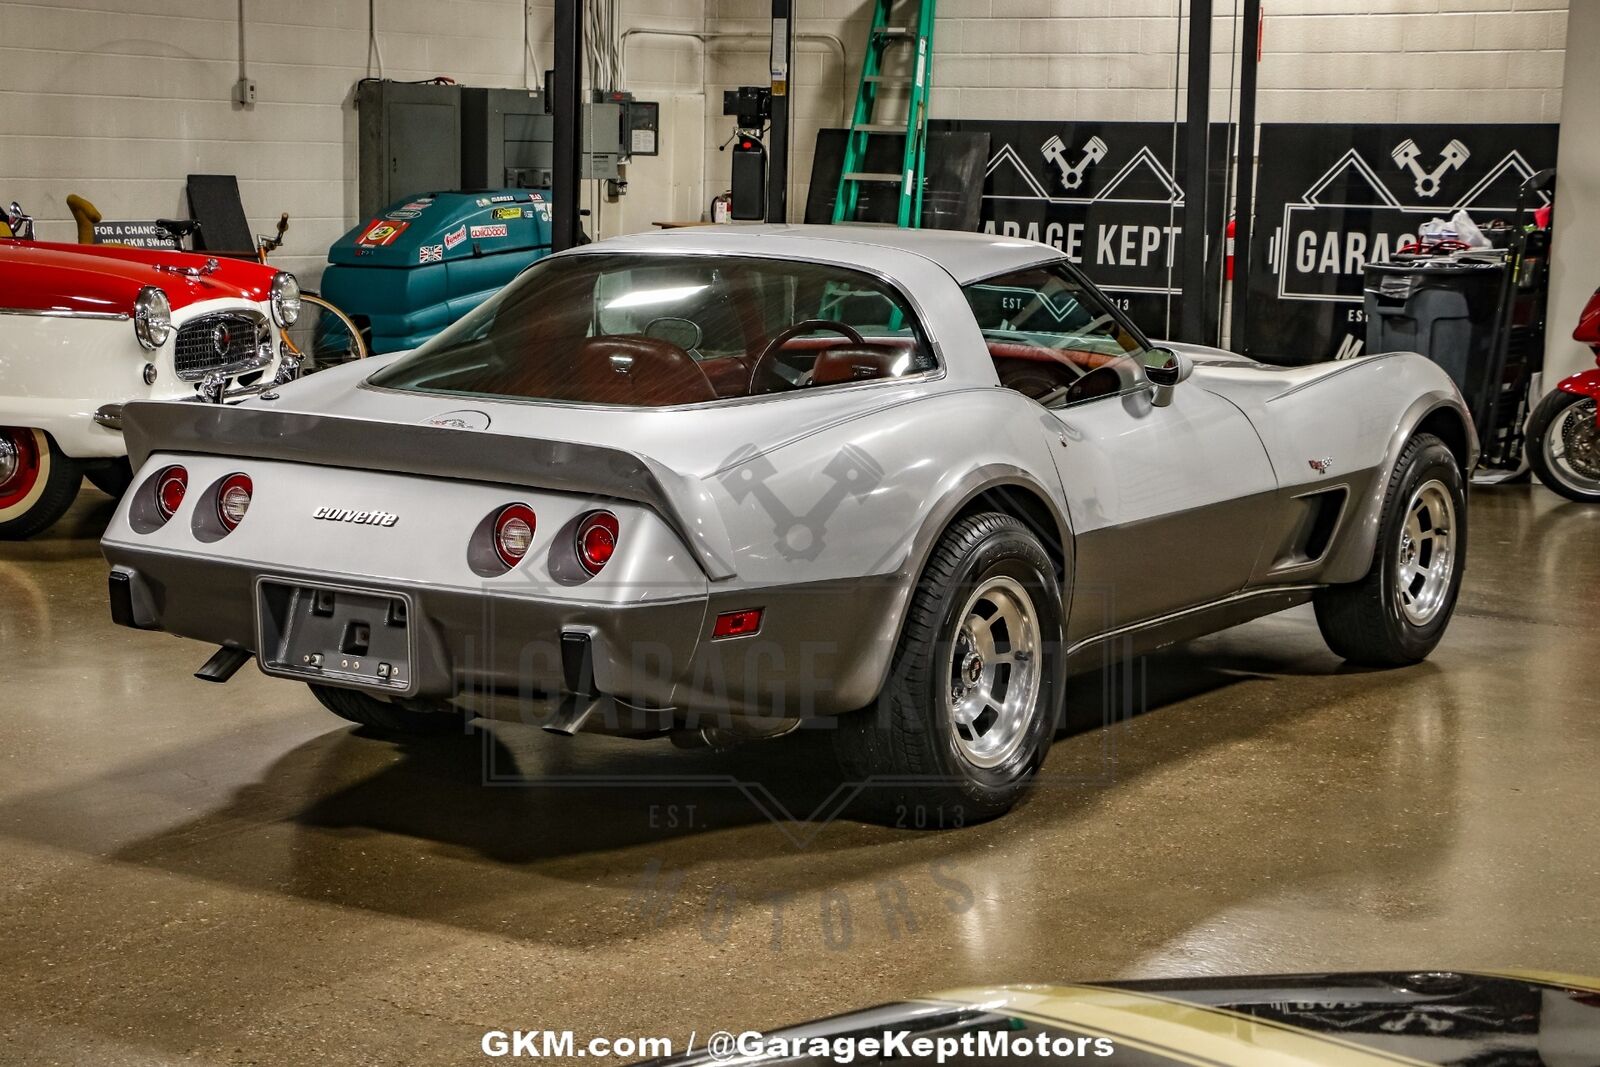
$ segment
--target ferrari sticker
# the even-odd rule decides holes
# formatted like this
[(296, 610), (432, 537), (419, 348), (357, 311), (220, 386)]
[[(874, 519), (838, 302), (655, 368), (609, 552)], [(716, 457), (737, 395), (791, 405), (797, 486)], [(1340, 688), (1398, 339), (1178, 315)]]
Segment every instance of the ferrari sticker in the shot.
[(453, 249), (459, 245), (467, 239), (467, 229), (464, 224), (456, 229), (445, 234), (443, 238), (443, 245), (446, 250)]
[(433, 263), (442, 262), (444, 253), (444, 245), (424, 245), (419, 248), (419, 263)]
[(505, 238), (508, 234), (507, 226), (503, 223), (496, 224), (471, 226), (470, 235), (473, 239), (492, 238)]
[(493, 219), (499, 220), (520, 218), (522, 215), (522, 209), (515, 207), (502, 207), (494, 209), (491, 215)]
[(357, 240), (358, 244), (376, 247), (391, 245), (410, 226), (408, 221), (395, 221), (373, 220)]

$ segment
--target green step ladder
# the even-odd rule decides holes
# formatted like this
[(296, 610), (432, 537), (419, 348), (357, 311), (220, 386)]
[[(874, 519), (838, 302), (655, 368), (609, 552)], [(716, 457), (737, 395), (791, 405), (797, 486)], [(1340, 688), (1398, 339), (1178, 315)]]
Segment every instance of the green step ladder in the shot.
[[(927, 133), (927, 101), (931, 86), (935, 0), (900, 0), (901, 8), (916, 8), (916, 25), (892, 25), (897, 0), (876, 0), (857, 97), (847, 136), (833, 216), (833, 223), (856, 222), (863, 184), (899, 185), (897, 226), (914, 228), (920, 226)], [(866, 171), (869, 143), (876, 137), (900, 137), (904, 139), (900, 173)], [(877, 118), (878, 94), (882, 87), (904, 87), (907, 91), (907, 114), (902, 122)], [(909, 76), (886, 73), (884, 61), (891, 48), (911, 43), (915, 50)]]

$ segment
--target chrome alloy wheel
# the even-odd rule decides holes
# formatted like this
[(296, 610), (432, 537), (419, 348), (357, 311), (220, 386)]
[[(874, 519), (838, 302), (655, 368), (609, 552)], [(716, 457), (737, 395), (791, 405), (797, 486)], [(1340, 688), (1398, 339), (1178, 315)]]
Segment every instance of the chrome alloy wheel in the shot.
[(1395, 592), (1397, 606), (1405, 619), (1414, 625), (1426, 625), (1443, 609), (1451, 589), (1455, 560), (1456, 533), (1455, 510), (1449, 491), (1443, 483), (1435, 479), (1424, 483), (1415, 490), (1405, 512), (1405, 521), (1398, 544)]
[(1542, 444), (1550, 470), (1570, 487), (1586, 493), (1600, 493), (1600, 428), (1596, 424), (1596, 401), (1591, 398), (1567, 406), (1552, 420), (1546, 431)]
[(1031, 598), (1022, 585), (1010, 577), (997, 576), (980, 583), (961, 613), (959, 628), (952, 643), (949, 682), (951, 721), (958, 753), (971, 764), (981, 768), (997, 767), (1015, 754), (1028, 735), (1040, 688), (1040, 635), (1037, 615)]
[(10, 432), (0, 431), (0, 490), (7, 488), (9, 484), (17, 475), (22, 465), (21, 450)]

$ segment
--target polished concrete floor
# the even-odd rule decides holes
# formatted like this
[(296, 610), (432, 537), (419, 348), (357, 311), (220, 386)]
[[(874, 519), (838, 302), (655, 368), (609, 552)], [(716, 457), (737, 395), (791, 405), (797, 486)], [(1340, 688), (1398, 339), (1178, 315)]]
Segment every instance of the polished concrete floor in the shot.
[[(1600, 974), (1600, 702), (1593, 681), (1600, 640), (1600, 514), (1526, 485), (1477, 492), (1467, 590), (1446, 641), (1427, 664), (1383, 674), (1346, 669), (1323, 648), (1308, 610), (1287, 613), (1151, 658), (1112, 681), (1080, 679), (1072, 693), (1075, 720), (1108, 724), (1057, 741), (1040, 788), (1006, 819), (942, 834), (802, 817), (824, 802), (806, 769), (809, 738), (793, 738), (725, 755), (679, 752), (666, 743), (553, 738), (517, 723), (492, 723), (464, 736), (404, 745), (362, 736), (320, 709), (302, 688), (245, 671), (224, 688), (191, 680), (207, 648), (110, 625), (96, 540), (110, 504), (90, 490), (50, 537), (0, 550), (0, 1062), (38, 1064), (452, 1063), (477, 1061), (486, 1028), (569, 1029), (609, 1037), (761, 1027), (956, 984), (1342, 968), (1524, 967)], [(611, 785), (574, 781), (584, 773), (633, 776)]]

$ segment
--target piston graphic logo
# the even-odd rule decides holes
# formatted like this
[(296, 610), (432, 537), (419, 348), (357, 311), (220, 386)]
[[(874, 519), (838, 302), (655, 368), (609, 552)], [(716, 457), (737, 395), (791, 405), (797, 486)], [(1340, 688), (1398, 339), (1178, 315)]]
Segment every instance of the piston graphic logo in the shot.
[(1069, 190), (1076, 190), (1082, 185), (1084, 176), (1089, 167), (1105, 158), (1108, 152), (1107, 144), (1098, 136), (1091, 137), (1084, 147), (1081, 156), (1074, 162), (1069, 160), (1068, 148), (1059, 136), (1051, 136), (1040, 149), (1046, 160), (1057, 168), (1063, 186)]
[(1460, 168), (1470, 157), (1469, 149), (1458, 139), (1452, 139), (1441, 152), (1440, 162), (1431, 170), (1426, 170), (1421, 162), (1422, 151), (1411, 138), (1407, 138), (1392, 150), (1391, 157), (1400, 169), (1409, 171), (1415, 180), (1414, 185), (1418, 196), (1428, 198), (1436, 196), (1440, 190), (1440, 181), (1448, 171)]

